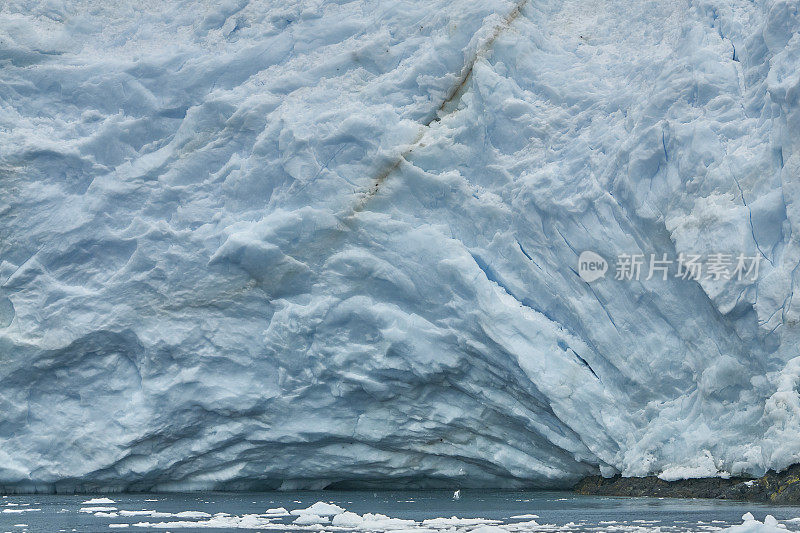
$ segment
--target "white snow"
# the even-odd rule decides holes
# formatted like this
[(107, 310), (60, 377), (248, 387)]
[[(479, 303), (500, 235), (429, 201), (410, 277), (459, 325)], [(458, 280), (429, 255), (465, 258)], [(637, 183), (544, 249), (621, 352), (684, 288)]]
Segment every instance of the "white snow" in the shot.
[[(568, 486), (585, 474), (736, 475), (786, 467), (800, 458), (800, 298), (794, 296), (800, 282), (800, 14), (789, 0), (547, 0), (347, 1), (103, 2), (17, 0), (0, 6), (2, 85), (0, 92), (0, 405), (0, 487), (19, 492), (70, 488), (181, 490), (228, 488), (320, 489), (335, 483), (383, 482), (448, 487)], [(762, 257), (757, 279), (615, 281), (613, 268), (589, 285), (577, 275), (577, 257), (589, 250), (610, 261), (619, 254), (743, 254)]]

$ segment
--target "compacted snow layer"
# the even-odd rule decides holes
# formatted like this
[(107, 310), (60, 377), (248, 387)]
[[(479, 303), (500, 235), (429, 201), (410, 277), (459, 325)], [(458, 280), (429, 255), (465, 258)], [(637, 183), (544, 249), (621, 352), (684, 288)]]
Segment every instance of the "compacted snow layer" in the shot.
[[(0, 486), (8, 491), (247, 488), (314, 488), (388, 483), (422, 486), (565, 486), (590, 473), (675, 477), (762, 473), (800, 460), (800, 298), (793, 298), (800, 279), (800, 13), (795, 2), (780, 0), (349, 1), (93, 2), (11, 0), (0, 7), (0, 435)], [(589, 249), (610, 260), (622, 253), (759, 255), (762, 265), (756, 280), (614, 280), (613, 271), (589, 285), (577, 275), (577, 255)]]

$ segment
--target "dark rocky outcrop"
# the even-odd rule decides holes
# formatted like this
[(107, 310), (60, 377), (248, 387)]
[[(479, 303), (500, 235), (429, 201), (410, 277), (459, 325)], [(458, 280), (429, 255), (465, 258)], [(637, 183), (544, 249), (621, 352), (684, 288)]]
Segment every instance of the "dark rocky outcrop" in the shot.
[(610, 478), (599, 476), (591, 476), (583, 479), (572, 489), (579, 494), (617, 496), (645, 497), (703, 498), (738, 500), (784, 504), (800, 504), (800, 464), (796, 464), (780, 472), (771, 471), (759, 478), (732, 477), (728, 479), (718, 478), (705, 478), (665, 481), (655, 476), (641, 477), (625, 477), (617, 476)]

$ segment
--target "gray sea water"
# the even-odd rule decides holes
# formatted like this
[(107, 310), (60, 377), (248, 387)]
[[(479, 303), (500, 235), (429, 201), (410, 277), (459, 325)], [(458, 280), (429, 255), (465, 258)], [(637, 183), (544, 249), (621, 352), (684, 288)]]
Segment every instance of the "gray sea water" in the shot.
[[(94, 495), (3, 495), (0, 505), (0, 532), (17, 532), (190, 531), (381, 531), (398, 530), (463, 532), (480, 531), (663, 531), (715, 531), (742, 523), (742, 515), (749, 511), (761, 522), (770, 513), (791, 531), (800, 530), (800, 521), (790, 520), (800, 516), (800, 507), (785, 507), (736, 502), (647, 498), (620, 498), (581, 496), (566, 492), (485, 491), (464, 491), (456, 501), (451, 491), (344, 491), (241, 493), (102, 494)], [(301, 511), (317, 502), (331, 503), (361, 516), (346, 515), (352, 524), (343, 526), (341, 516), (330, 523), (333, 514), (319, 518), (319, 523), (297, 523), (317, 520)], [(392, 518), (365, 516), (366, 513), (377, 513)], [(109, 498), (98, 503), (89, 503), (94, 498)]]

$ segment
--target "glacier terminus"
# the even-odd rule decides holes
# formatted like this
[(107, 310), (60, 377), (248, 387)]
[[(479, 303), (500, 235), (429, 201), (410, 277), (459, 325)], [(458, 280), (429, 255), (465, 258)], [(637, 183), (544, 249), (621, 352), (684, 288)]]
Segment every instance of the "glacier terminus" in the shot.
[[(794, 0), (428, 0), (260, 0), (104, 2), (11, 0), (0, 5), (0, 489), (5, 492), (431, 487), (566, 488), (587, 475), (658, 476), (665, 480), (762, 474), (800, 462), (800, 229), (800, 5)], [(618, 258), (715, 256), (758, 258), (757, 276), (618, 275)], [(580, 275), (579, 256), (592, 252), (594, 279)]]

